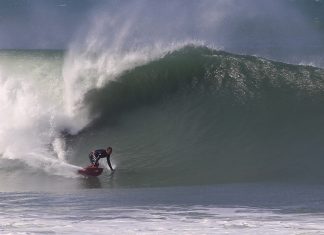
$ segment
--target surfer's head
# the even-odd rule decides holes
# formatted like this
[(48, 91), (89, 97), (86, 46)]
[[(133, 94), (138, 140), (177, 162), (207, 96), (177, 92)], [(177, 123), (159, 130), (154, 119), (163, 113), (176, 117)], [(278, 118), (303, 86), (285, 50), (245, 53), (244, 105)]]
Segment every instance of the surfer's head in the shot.
[(106, 150), (107, 153), (110, 154), (112, 153), (112, 147), (108, 147)]

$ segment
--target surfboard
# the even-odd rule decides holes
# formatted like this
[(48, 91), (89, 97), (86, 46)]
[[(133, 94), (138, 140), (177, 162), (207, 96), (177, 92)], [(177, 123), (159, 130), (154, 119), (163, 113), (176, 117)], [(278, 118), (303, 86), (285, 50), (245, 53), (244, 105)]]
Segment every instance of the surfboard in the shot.
[(86, 167), (82, 169), (80, 169), (79, 168), (78, 173), (83, 175), (86, 176), (93, 176), (95, 177), (101, 175), (103, 171), (103, 168), (97, 167), (95, 167), (91, 165)]

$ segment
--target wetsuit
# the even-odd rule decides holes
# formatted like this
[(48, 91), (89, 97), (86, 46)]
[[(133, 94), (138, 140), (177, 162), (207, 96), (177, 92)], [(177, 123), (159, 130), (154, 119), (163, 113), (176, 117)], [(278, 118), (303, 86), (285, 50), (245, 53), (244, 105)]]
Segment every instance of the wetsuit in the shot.
[(98, 162), (101, 158), (106, 158), (107, 160), (108, 165), (112, 171), (113, 171), (113, 170), (110, 160), (110, 153), (109, 155), (105, 149), (97, 149), (99, 150), (92, 151), (89, 155), (90, 162), (94, 165), (98, 166), (99, 165)]

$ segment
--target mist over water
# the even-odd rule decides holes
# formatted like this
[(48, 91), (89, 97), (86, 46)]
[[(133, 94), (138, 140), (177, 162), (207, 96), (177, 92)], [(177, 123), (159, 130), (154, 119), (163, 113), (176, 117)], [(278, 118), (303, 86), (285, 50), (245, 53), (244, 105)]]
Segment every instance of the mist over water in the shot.
[(0, 24), (0, 48), (23, 49), (69, 49), (78, 42), (84, 42), (83, 47), (95, 43), (101, 53), (106, 48), (114, 48), (128, 44), (129, 48), (138, 45), (154, 44), (158, 42), (168, 43), (190, 40), (200, 40), (216, 47), (238, 53), (260, 55), (295, 63), (313, 63), (320, 66), (323, 49), (322, 40), (324, 35), (322, 14), (323, 2), (314, 0), (307, 1), (303, 0), (265, 1), (248, 0), (243, 2), (235, 0), (226, 1), (222, 0), (197, 2), (193, 1), (173, 1), (166, 4), (159, 1), (105, 1), (71, 0), (67, 1), (63, 0), (45, 1), (34, 0), (20, 1), (5, 0), (0, 3), (0, 13), (2, 20)]
[[(92, 11), (93, 17), (90, 24), (81, 29), (72, 44), (80, 47), (83, 54), (86, 48), (91, 53), (108, 54), (112, 52), (132, 51), (143, 48), (158, 46), (165, 48), (174, 43), (179, 43), (191, 41), (198, 41), (214, 48), (219, 48), (231, 52), (256, 55), (292, 63), (313, 63), (317, 65), (322, 65), (321, 55), (323, 51), (323, 40), (324, 33), (313, 20), (319, 20), (315, 11), (312, 18), (306, 14), (307, 8), (297, 1), (260, 1), (250, 0), (242, 2), (233, 0), (227, 1), (220, 0), (199, 2), (191, 1), (173, 1), (167, 4), (157, 1), (128, 1), (123, 4), (112, 4), (100, 5)], [(309, 4), (317, 4), (319, 9), (323, 4), (317, 1)]]

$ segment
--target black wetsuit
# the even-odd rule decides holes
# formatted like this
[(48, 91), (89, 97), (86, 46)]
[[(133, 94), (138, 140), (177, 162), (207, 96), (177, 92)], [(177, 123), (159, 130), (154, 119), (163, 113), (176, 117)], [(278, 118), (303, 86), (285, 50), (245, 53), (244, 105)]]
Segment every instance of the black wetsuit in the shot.
[(90, 162), (95, 165), (98, 166), (98, 161), (102, 158), (106, 158), (107, 160), (108, 165), (112, 171), (113, 171), (113, 170), (110, 160), (110, 153), (109, 155), (105, 149), (97, 149), (99, 150), (92, 151), (89, 155)]

